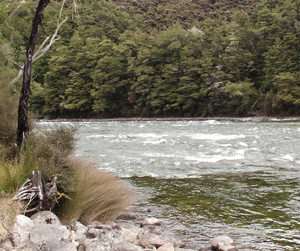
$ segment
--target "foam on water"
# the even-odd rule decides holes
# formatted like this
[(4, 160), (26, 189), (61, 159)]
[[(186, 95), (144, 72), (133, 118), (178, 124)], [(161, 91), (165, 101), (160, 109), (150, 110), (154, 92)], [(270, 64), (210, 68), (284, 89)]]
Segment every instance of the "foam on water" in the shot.
[(246, 136), (242, 134), (238, 135), (227, 135), (215, 133), (216, 134), (204, 134), (200, 133), (198, 134), (188, 135), (190, 138), (198, 140), (211, 140), (215, 141), (224, 140), (232, 140), (236, 139), (245, 138)]

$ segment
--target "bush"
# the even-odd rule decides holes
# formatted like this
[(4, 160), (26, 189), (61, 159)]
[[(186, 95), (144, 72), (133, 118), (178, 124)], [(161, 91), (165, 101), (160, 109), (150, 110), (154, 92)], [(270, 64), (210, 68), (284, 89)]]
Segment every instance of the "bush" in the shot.
[(14, 145), (16, 139), (17, 121), (17, 96), (15, 95), (10, 95), (8, 89), (4, 87), (0, 81), (0, 136), (0, 144), (7, 146), (11, 146)]
[(69, 223), (74, 220), (78, 220), (84, 224), (88, 224), (95, 220), (98, 220), (102, 222), (106, 222), (113, 221), (119, 214), (123, 210), (132, 203), (133, 193), (129, 188), (118, 179), (112, 175), (98, 169), (92, 164), (85, 163), (81, 160), (77, 159), (70, 160), (70, 165), (74, 170), (75, 180), (73, 180), (74, 190), (70, 195), (71, 199), (66, 202), (62, 210), (62, 219), (65, 223)]
[(37, 130), (31, 134), (28, 140), (28, 144), (27, 151), (29, 150), (34, 159), (39, 159), (41, 163), (43, 161), (42, 176), (45, 182), (46, 181), (54, 176), (63, 176), (70, 175), (70, 170), (67, 170), (66, 163), (68, 156), (72, 153), (75, 146), (75, 139), (74, 135), (77, 129), (70, 127), (58, 127), (51, 130), (44, 131), (40, 130)]

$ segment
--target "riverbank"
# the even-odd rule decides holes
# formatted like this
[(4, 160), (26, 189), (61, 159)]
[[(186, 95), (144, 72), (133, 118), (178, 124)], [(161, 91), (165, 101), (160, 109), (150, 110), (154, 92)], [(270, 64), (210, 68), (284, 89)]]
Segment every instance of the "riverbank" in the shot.
[(207, 250), (226, 251), (236, 251), (237, 249), (232, 239), (226, 236), (220, 236), (212, 239), (211, 243), (207, 243), (207, 247), (199, 245), (198, 247), (191, 247), (182, 243), (182, 236), (174, 233), (165, 228), (163, 222), (155, 218), (145, 218), (142, 222), (136, 223), (136, 216), (129, 212), (122, 214), (113, 222), (105, 224), (95, 221), (86, 226), (75, 220), (70, 226), (63, 226), (56, 215), (49, 211), (43, 211), (35, 214), (29, 218), (23, 215), (17, 215), (12, 231), (8, 235), (6, 240), (0, 244), (0, 251), (23, 250), (62, 250), (73, 251), (82, 250), (93, 251), (97, 250), (106, 251), (139, 251), (146, 250), (169, 251), (194, 251), (199, 250), (203, 251)]

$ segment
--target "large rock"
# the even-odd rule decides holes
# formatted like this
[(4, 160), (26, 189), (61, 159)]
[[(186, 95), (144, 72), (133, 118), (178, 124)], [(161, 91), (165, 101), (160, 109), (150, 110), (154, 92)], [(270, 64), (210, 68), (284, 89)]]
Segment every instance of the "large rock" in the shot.
[(237, 251), (238, 249), (236, 247), (234, 242), (230, 237), (226, 236), (217, 236), (219, 237), (215, 237), (211, 242), (211, 249), (214, 251)]
[(175, 247), (176, 246), (180, 246), (181, 242), (174, 234), (167, 230), (164, 230), (163, 228), (151, 225), (147, 226), (146, 226), (139, 232), (138, 237), (140, 241), (141, 246), (145, 247), (151, 247), (153, 246), (157, 248), (164, 245), (165, 244), (169, 243), (173, 243)]
[(29, 238), (30, 244), (33, 244), (34, 246), (38, 246), (43, 250), (47, 250), (51, 251), (58, 250), (72, 251), (72, 250), (76, 251), (77, 249), (75, 245), (69, 239), (70, 235), (70, 231), (64, 226), (53, 225), (49, 224), (41, 224), (33, 228), (30, 234)]
[(62, 225), (58, 217), (53, 213), (49, 211), (41, 211), (37, 213), (35, 213), (32, 217), (31, 215), (31, 220), (33, 221), (35, 225), (44, 224), (58, 225), (58, 226)]
[(39, 250), (50, 251), (55, 250), (70, 251), (77, 250), (76, 245), (70, 241), (70, 231), (64, 226), (60, 222), (56, 215), (50, 212), (40, 212), (36, 214), (31, 219), (23, 215), (17, 215), (15, 223), (12, 230), (10, 239), (14, 248), (17, 250)]
[(26, 245), (28, 241), (29, 237), (29, 235), (34, 227), (35, 227), (35, 225), (31, 219), (23, 215), (17, 215), (16, 220), (13, 226), (12, 231), (10, 235), (10, 239), (14, 247), (21, 247)]

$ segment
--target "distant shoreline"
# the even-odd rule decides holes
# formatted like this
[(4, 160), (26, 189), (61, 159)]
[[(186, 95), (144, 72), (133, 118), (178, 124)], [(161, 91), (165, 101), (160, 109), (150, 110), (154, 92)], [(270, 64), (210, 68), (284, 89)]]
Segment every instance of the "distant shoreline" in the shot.
[(210, 120), (223, 121), (278, 121), (295, 121), (300, 120), (300, 117), (271, 117), (265, 116), (243, 117), (221, 117), (215, 116), (217, 117), (129, 117), (107, 118), (67, 118), (45, 119), (34, 119), (34, 121), (41, 122), (45, 121), (45, 122), (49, 121), (56, 122), (65, 122), (69, 121), (73, 122), (96, 121), (206, 121)]

